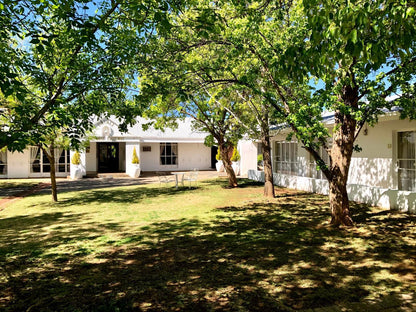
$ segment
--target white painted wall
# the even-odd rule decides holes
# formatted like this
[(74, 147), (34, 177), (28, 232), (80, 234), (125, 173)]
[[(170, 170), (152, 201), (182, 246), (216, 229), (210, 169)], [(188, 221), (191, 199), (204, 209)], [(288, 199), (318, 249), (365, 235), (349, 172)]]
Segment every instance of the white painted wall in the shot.
[[(348, 196), (350, 200), (357, 202), (389, 209), (402, 211), (405, 212), (416, 213), (416, 192), (402, 191), (369, 186), (349, 183), (347, 187)], [(274, 184), (280, 186), (319, 194), (328, 195), (329, 191), (328, 181), (324, 180), (315, 179), (303, 177), (278, 174), (274, 173), (273, 176)], [(248, 170), (248, 178), (257, 181), (264, 182), (264, 171)]]
[(8, 151), (7, 159), (8, 163), (8, 178), (25, 178), (29, 177), (30, 173), (29, 168), (30, 170), (30, 164), (29, 166), (30, 158), (30, 154), (28, 148), (21, 153), (17, 152), (12, 153)]
[(256, 170), (257, 168), (257, 143), (251, 141), (245, 140), (241, 140), (238, 144), (238, 149), (241, 157), (239, 167), (240, 165), (240, 175), (242, 176), (246, 176), (249, 169), (253, 169)]
[[(403, 120), (399, 120), (397, 116), (389, 116), (381, 118), (378, 124), (374, 127), (368, 127), (367, 136), (362, 131), (356, 142), (363, 150), (360, 152), (354, 152), (351, 164), (347, 189), (348, 191), (350, 200), (371, 205), (376, 205), (381, 207), (416, 213), (416, 192), (398, 191), (396, 160), (397, 149), (396, 142), (396, 136), (398, 131), (416, 131), (416, 121)], [(328, 182), (325, 180), (315, 179), (306, 177), (309, 170), (308, 165), (310, 157), (306, 150), (299, 145), (298, 150), (298, 161), (299, 165), (298, 176), (294, 176), (279, 174), (275, 173), (273, 177), (276, 185), (312, 192), (323, 194), (328, 194)], [(249, 178), (255, 180), (264, 181), (264, 173), (254, 170), (249, 170)], [(275, 136), (272, 141), (278, 141), (285, 140), (287, 134), (283, 133)], [(274, 148), (274, 142), (271, 147)]]
[(91, 142), (90, 145), (89, 152), (85, 151), (86, 171), (88, 173), (96, 173), (97, 171), (97, 143), (95, 142)]
[[(202, 143), (178, 143), (178, 165), (172, 165), (162, 166), (160, 163), (160, 143), (141, 143), (141, 148), (144, 146), (151, 146), (151, 152), (146, 152), (140, 151), (140, 155), (141, 171), (173, 171), (190, 170), (197, 168), (200, 170), (209, 170), (211, 163), (211, 149)], [(126, 150), (127, 155), (130, 153)]]

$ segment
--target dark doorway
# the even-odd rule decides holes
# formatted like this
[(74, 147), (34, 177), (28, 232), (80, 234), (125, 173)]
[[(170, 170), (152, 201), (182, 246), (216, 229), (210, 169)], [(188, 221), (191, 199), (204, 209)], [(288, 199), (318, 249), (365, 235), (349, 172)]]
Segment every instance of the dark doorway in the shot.
[(98, 161), (98, 172), (103, 173), (110, 173), (119, 171), (119, 143), (98, 143), (97, 153), (98, 153), (97, 157)]
[(217, 163), (216, 157), (218, 149), (218, 147), (216, 146), (212, 146), (211, 149), (211, 168), (216, 168), (216, 161)]

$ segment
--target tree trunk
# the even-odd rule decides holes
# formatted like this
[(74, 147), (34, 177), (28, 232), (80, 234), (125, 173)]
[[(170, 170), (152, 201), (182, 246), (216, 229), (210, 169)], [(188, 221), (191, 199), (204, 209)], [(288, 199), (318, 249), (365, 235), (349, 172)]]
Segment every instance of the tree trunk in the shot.
[(272, 166), (271, 151), (269, 131), (268, 126), (264, 129), (262, 129), (262, 133), (263, 133), (262, 137), (263, 157), (263, 161), (265, 178), (264, 191), (264, 196), (269, 197), (275, 197), (275, 193), (273, 181), (273, 175)]
[(232, 163), (230, 159), (230, 152), (232, 149), (232, 147), (228, 146), (224, 143), (223, 144), (219, 144), (220, 151), (225, 171), (226, 171), (229, 181), (229, 186), (232, 187), (236, 187), (238, 186), (237, 181), (237, 179), (234, 171), (232, 167)]
[(50, 176), (51, 182), (52, 196), (52, 200), (56, 202), (58, 201), (57, 192), (56, 176), (55, 167), (55, 154), (54, 150), (55, 150), (53, 143), (49, 148), (49, 152), (47, 149), (42, 148), (43, 152), (46, 154), (48, 159), (50, 163)]
[[(329, 195), (331, 211), (331, 225), (336, 226), (344, 225), (348, 226), (352, 226), (353, 222), (350, 216), (349, 205), (349, 201), (347, 191), (347, 186), (348, 176), (354, 145), (356, 125), (356, 121), (350, 114), (337, 111), (335, 113), (335, 129), (333, 137), (333, 144), (331, 150), (331, 164), (330, 168), (331, 174), (331, 178), (329, 182)], [(358, 100), (357, 89), (346, 85), (343, 89), (342, 100), (344, 105), (350, 107), (356, 107)]]

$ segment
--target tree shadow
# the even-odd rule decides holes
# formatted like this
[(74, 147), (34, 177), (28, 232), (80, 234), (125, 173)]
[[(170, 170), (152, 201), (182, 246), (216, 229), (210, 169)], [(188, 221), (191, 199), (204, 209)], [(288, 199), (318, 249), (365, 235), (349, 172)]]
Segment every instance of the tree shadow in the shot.
[[(355, 229), (335, 229), (324, 225), (328, 217), (328, 206), (324, 198), (310, 193), (297, 196), (283, 196), (273, 201), (247, 204), (241, 207), (217, 207), (218, 214), (213, 220), (183, 219), (153, 223), (140, 229), (137, 233), (126, 233), (121, 244), (113, 244), (91, 260), (81, 253), (70, 255), (65, 258), (44, 258), (48, 250), (66, 238), (78, 241), (103, 235), (109, 231), (120, 231), (123, 225), (112, 223), (106, 225), (88, 224), (82, 227), (59, 226), (87, 216), (57, 213), (0, 220), (0, 230), (4, 233), (1, 260), (2, 270), (7, 272), (7, 276), (0, 279), (0, 306), (9, 311), (136, 311), (287, 311), (332, 307), (349, 311), (375, 311), (393, 309), (400, 312), (413, 307), (415, 286), (415, 218), (401, 215), (388, 218), (386, 212), (358, 206), (353, 208), (358, 225)], [(39, 254), (9, 255), (14, 250), (26, 250), (29, 242)], [(43, 229), (52, 224), (58, 225), (52, 237), (42, 236)], [(85, 201), (106, 200), (99, 198), (104, 194), (95, 193)], [(129, 196), (123, 193), (116, 196)]]

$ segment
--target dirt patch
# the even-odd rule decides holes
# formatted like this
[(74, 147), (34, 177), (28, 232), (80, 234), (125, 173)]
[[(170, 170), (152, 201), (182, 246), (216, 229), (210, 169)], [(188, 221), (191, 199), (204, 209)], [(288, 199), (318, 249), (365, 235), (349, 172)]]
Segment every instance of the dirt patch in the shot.
[(5, 198), (0, 199), (0, 211), (2, 210), (8, 205), (27, 196), (37, 192), (51, 185), (49, 184), (51, 183), (40, 183), (23, 191), (19, 192), (14, 195), (5, 197)]

